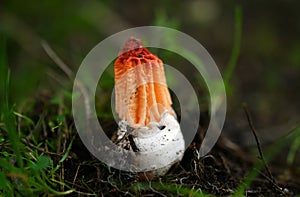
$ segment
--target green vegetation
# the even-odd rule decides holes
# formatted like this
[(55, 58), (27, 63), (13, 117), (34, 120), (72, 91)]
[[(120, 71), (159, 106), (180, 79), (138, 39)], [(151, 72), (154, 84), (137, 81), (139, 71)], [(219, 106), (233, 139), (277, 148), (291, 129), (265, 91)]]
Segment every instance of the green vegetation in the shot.
[[(25, 145), (20, 141), (24, 134), (17, 132), (16, 115), (27, 120), (28, 124), (32, 124), (34, 122), (27, 117), (15, 112), (13, 108), (9, 103), (9, 86), (10, 72), (6, 61), (5, 44), (3, 34), (0, 43), (0, 50), (1, 58), (0, 56), (1, 84), (0, 82), (2, 95), (0, 108), (1, 110), (1, 125), (0, 129), (6, 133), (1, 133), (1, 145), (2, 147), (0, 152), (1, 156), (0, 161), (0, 189), (3, 196), (27, 196), (35, 194), (41, 194), (45, 195), (49, 194), (62, 195), (71, 193), (73, 190), (61, 192), (52, 188), (57, 188), (59, 184), (64, 185), (64, 183), (57, 180), (57, 171), (60, 167), (59, 165), (54, 166), (53, 162), (50, 157), (37, 151), (37, 148), (42, 145), (37, 143), (35, 149)], [(69, 152), (68, 150), (60, 162), (63, 162)]]

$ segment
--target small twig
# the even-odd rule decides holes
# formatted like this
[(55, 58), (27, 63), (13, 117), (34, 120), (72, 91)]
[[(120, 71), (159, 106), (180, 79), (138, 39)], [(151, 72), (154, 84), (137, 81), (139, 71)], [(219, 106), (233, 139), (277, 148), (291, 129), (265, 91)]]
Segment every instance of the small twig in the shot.
[(48, 70), (46, 74), (52, 79), (57, 82), (58, 82), (61, 87), (68, 87), (68, 83), (65, 81), (65, 77), (62, 76), (56, 72), (51, 70)]
[[(168, 196), (166, 195), (165, 195), (162, 193), (156, 190), (152, 187), (152, 182), (148, 180), (147, 180), (149, 183), (149, 187), (151, 191), (161, 196), (166, 197)], [(147, 177), (147, 179), (148, 179), (148, 178)]]
[(45, 51), (52, 60), (58, 65), (60, 69), (64, 71), (64, 72), (68, 77), (72, 79), (73, 77), (73, 73), (72, 71), (62, 60), (54, 51), (45, 40), (42, 40), (41, 43), (42, 46)]
[(277, 185), (275, 180), (264, 158), (260, 143), (259, 139), (256, 133), (256, 130), (253, 123), (248, 107), (246, 103), (244, 103), (243, 106), (243, 108), (247, 117), (248, 122), (252, 132), (255, 139), (256, 143), (259, 153), (261, 160), (263, 163), (266, 171), (268, 175), (267, 178), (268, 176), (267, 180), (277, 189), (283, 193), (282, 188), (281, 188)]
[(30, 185), (28, 181), (28, 177), (24, 174), (20, 173), (10, 172), (6, 174), (7, 177), (16, 179), (17, 178), (22, 180), (24, 184), (25, 182), (26, 186), (30, 187)]
[(73, 188), (76, 181), (78, 175), (79, 169), (81, 165), (78, 165), (74, 178), (72, 184), (72, 186)]
[(248, 123), (251, 129), (253, 135), (255, 139), (256, 143), (259, 153), (261, 159), (264, 165), (270, 179), (274, 182), (275, 182), (275, 181), (268, 166), (267, 167), (267, 163), (265, 161), (261, 147), (260, 142), (256, 133), (256, 128), (255, 130), (254, 125), (251, 117), (250, 114), (248, 107), (246, 103), (244, 103), (243, 106), (244, 111), (247, 117)]
[(271, 183), (278, 191), (283, 192), (283, 189), (280, 187), (274, 182), (273, 181), (272, 179), (271, 179), (263, 173), (261, 172), (259, 172), (259, 174), (269, 181), (270, 183), (271, 181)]
[[(47, 139), (48, 135), (47, 128), (44, 118), (42, 121), (42, 127), (44, 138)], [(47, 152), (48, 150), (48, 143), (45, 143), (44, 148)]]
[[(35, 149), (46, 154), (56, 156), (60, 156), (64, 155), (62, 153), (58, 153), (50, 152), (44, 149), (45, 148), (38, 147), (28, 141), (27, 139), (23, 138), (22, 137), (21, 141), (30, 147)], [(67, 157), (71, 158), (70, 156)]]
[(231, 175), (231, 171), (229, 166), (228, 161), (221, 152), (220, 154), (220, 157), (222, 161), (223, 166), (226, 170), (227, 173)]
[[(62, 128), (60, 127), (58, 127), (57, 132), (58, 137), (57, 141), (57, 145), (56, 148), (58, 153), (61, 152), (65, 152), (66, 150), (66, 137), (62, 132)], [(63, 101), (63, 97), (60, 93), (59, 96), (59, 101), (58, 112), (58, 116), (64, 115), (63, 114), (63, 104), (62, 106)], [(64, 181), (64, 162), (61, 163), (60, 176), (61, 180)], [(62, 191), (64, 191), (64, 185), (60, 185)]]
[(87, 188), (81, 185), (79, 185), (75, 183), (74, 182), (74, 185), (71, 184), (73, 184), (71, 181), (68, 181), (66, 178), (65, 183), (69, 185), (72, 185), (72, 186), (75, 190), (75, 188), (78, 189), (87, 190), (93, 192), (95, 192), (93, 190), (87, 187)]

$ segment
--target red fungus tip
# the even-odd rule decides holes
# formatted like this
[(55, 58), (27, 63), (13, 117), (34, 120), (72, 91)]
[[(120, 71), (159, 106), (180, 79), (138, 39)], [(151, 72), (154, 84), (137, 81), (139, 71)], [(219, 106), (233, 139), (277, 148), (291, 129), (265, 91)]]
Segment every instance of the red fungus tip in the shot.
[(151, 54), (142, 44), (141, 40), (134, 38), (135, 37), (130, 37), (126, 42), (124, 45), (124, 47), (120, 50), (119, 57), (121, 59), (126, 59), (130, 57), (138, 57), (138, 58), (144, 55), (151, 55)]
[(133, 37), (130, 37), (126, 42), (124, 46), (121, 50), (120, 52), (121, 54), (127, 52), (134, 50), (136, 50), (143, 47), (142, 44), (141, 40), (137, 39)]

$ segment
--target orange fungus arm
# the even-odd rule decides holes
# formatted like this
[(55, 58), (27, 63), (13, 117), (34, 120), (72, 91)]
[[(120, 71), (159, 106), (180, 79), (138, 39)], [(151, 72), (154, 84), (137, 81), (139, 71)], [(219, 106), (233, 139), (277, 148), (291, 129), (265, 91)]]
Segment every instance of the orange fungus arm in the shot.
[(163, 64), (159, 58), (143, 47), (140, 40), (133, 38), (129, 38), (120, 52), (119, 56), (115, 62), (114, 66), (116, 103), (116, 111), (120, 119), (125, 120), (128, 122), (130, 126), (136, 128), (142, 126), (147, 126), (151, 121), (159, 122), (162, 114), (167, 109), (169, 113), (173, 114), (173, 111), (171, 107), (172, 103), (169, 91), (166, 82)]

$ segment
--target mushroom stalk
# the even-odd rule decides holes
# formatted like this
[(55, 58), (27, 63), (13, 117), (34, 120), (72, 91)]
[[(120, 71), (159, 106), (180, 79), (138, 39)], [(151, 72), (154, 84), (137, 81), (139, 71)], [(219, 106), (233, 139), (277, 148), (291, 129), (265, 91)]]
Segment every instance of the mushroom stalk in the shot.
[[(171, 106), (172, 102), (166, 81), (164, 69), (162, 61), (148, 50), (142, 46), (141, 41), (134, 38), (129, 38), (114, 64), (116, 104), (116, 111), (119, 117), (119, 127), (115, 142), (120, 146), (132, 150), (136, 153), (131, 156), (136, 166), (132, 166), (147, 172), (152, 175), (162, 175), (174, 164), (178, 162), (182, 159), (184, 152), (184, 140), (176, 115)], [(123, 141), (125, 134), (127, 140)]]

